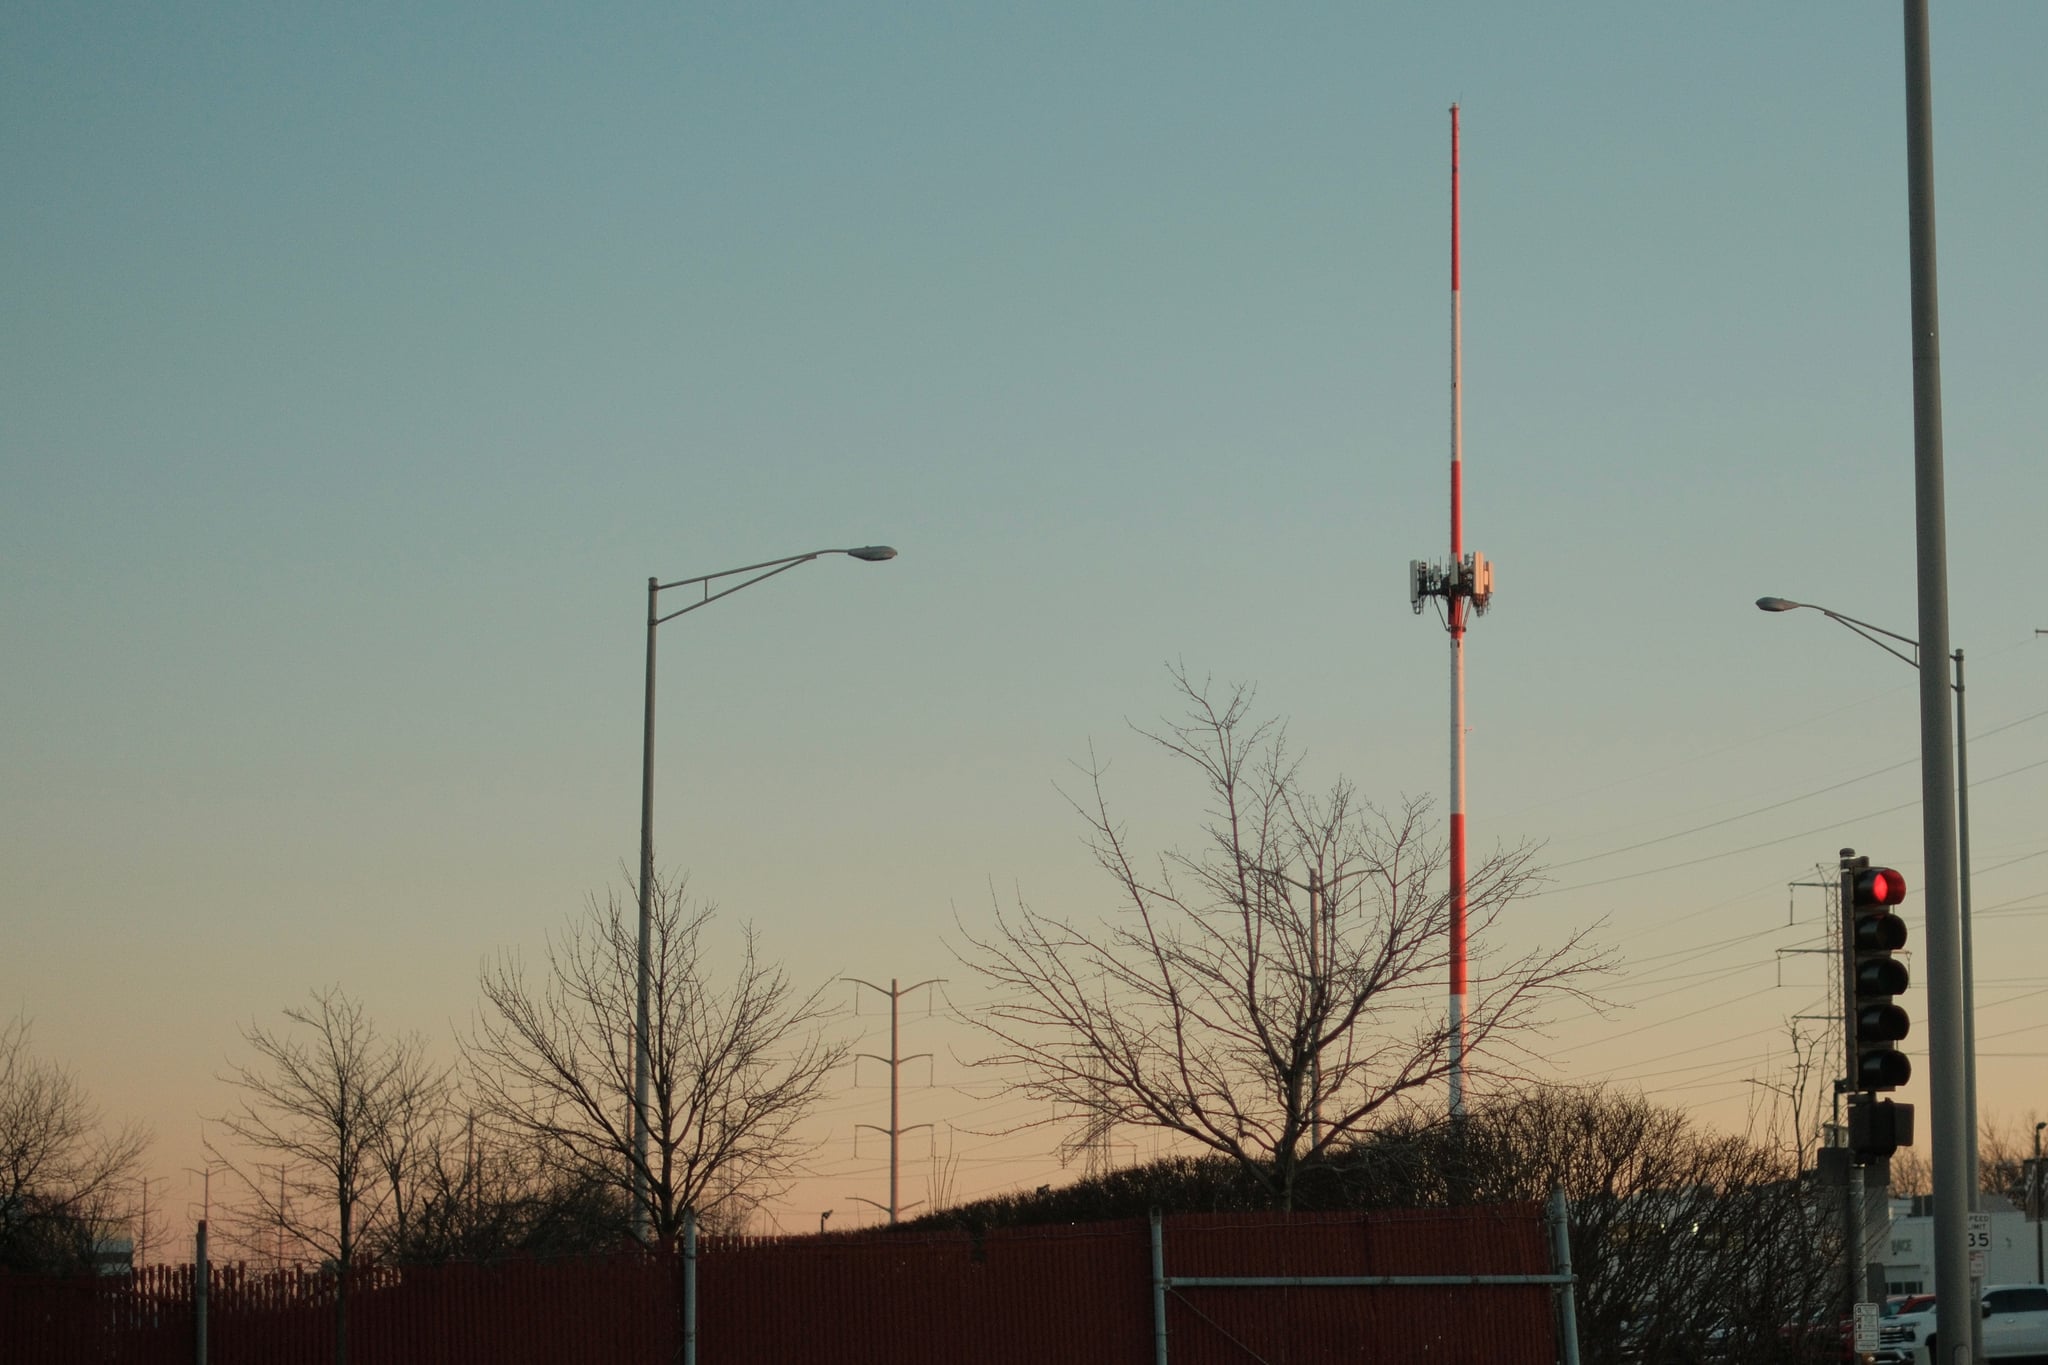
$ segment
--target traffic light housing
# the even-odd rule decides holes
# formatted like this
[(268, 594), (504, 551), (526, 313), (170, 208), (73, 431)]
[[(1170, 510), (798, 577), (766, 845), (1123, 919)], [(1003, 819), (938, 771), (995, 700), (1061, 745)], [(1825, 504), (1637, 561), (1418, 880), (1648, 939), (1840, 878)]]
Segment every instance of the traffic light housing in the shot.
[(1868, 1095), (1858, 1095), (1851, 1098), (1848, 1109), (1848, 1146), (1858, 1160), (1867, 1162), (1892, 1156), (1900, 1146), (1912, 1146), (1914, 1134), (1914, 1106), (1881, 1099)]
[(1909, 1059), (1894, 1046), (1910, 1032), (1909, 1016), (1893, 999), (1906, 991), (1910, 977), (1905, 964), (1893, 955), (1907, 942), (1906, 924), (1892, 909), (1903, 902), (1907, 890), (1904, 878), (1893, 869), (1870, 866), (1867, 858), (1844, 858), (1842, 869), (1846, 969), (1845, 976), (1846, 1023), (1850, 1042), (1851, 1090), (1861, 1092), (1891, 1091), (1909, 1082), (1912, 1072)]

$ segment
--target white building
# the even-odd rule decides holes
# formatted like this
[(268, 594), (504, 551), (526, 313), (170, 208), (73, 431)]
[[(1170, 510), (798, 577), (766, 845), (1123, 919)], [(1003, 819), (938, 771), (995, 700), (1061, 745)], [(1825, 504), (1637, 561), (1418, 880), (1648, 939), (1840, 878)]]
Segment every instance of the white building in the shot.
[[(1928, 1200), (1898, 1199), (1892, 1201), (1893, 1214), (1886, 1243), (1876, 1250), (1885, 1264), (1888, 1290), (1895, 1293), (1932, 1292), (1935, 1288), (1934, 1222)], [(2037, 1224), (2030, 1222), (2002, 1196), (1984, 1195), (1980, 1207), (1991, 1216), (1991, 1246), (1988, 1252), (1984, 1284), (2037, 1283), (2040, 1277), (2037, 1272)]]

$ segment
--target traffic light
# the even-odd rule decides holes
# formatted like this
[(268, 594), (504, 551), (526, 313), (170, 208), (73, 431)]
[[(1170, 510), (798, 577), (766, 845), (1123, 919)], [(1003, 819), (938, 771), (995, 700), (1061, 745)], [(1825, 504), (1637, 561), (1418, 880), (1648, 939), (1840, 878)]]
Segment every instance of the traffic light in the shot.
[(1842, 882), (1845, 907), (1846, 1001), (1853, 1062), (1851, 1090), (1871, 1092), (1893, 1090), (1909, 1082), (1912, 1064), (1894, 1045), (1907, 1036), (1911, 1024), (1905, 1011), (1892, 1000), (1908, 988), (1907, 966), (1892, 955), (1907, 943), (1907, 926), (1892, 909), (1903, 901), (1906, 889), (1903, 877), (1892, 869), (1869, 866), (1868, 858), (1843, 858)]
[(1870, 1095), (1855, 1095), (1850, 1098), (1848, 1113), (1848, 1146), (1858, 1159), (1865, 1161), (1892, 1156), (1900, 1146), (1912, 1146), (1914, 1134), (1914, 1112), (1913, 1105), (1878, 1099)]

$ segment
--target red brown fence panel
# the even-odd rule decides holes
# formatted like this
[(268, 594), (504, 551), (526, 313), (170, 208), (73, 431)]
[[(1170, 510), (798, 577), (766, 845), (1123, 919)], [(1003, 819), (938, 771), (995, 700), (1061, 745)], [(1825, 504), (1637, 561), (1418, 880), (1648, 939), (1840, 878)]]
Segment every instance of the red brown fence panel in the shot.
[[(1244, 1365), (1252, 1360), (1338, 1362), (1435, 1362), (1439, 1365), (1551, 1365), (1557, 1358), (1551, 1287), (1544, 1285), (1495, 1284), (1467, 1286), (1184, 1287), (1167, 1295), (1168, 1356), (1173, 1365)], [(1353, 1214), (1239, 1215), (1191, 1215), (1164, 1219), (1163, 1248), (1166, 1277), (1495, 1276), (1545, 1275), (1550, 1269), (1543, 1222), (1533, 1205)]]
[(1148, 1229), (1142, 1220), (1002, 1231), (979, 1237), (963, 1232), (864, 1234), (703, 1248), (698, 1259), (698, 1358), (703, 1365), (827, 1360), (836, 1365), (914, 1365), (918, 1362), (975, 1362), (980, 1365), (1039, 1365), (1047, 1361), (1149, 1363), (1152, 1337)]
[[(1145, 1219), (988, 1232), (882, 1232), (705, 1244), (696, 1259), (697, 1359), (703, 1365), (955, 1365), (1152, 1365), (1156, 1348), (1152, 1229)], [(1549, 1365), (1556, 1355), (1549, 1285), (1343, 1286), (1185, 1284), (1186, 1280), (1345, 1276), (1544, 1276), (1549, 1269), (1543, 1221), (1533, 1206), (1360, 1214), (1194, 1215), (1163, 1219), (1164, 1307), (1170, 1365), (1378, 1361)], [(358, 1268), (348, 1283), (348, 1356), (353, 1365), (635, 1365), (681, 1359), (684, 1260), (636, 1253), (589, 1260)], [(75, 1282), (0, 1275), (0, 1365), (187, 1365), (194, 1359), (193, 1271), (185, 1266)], [(332, 1365), (338, 1280), (313, 1270), (257, 1273), (216, 1265), (208, 1283), (209, 1365)]]

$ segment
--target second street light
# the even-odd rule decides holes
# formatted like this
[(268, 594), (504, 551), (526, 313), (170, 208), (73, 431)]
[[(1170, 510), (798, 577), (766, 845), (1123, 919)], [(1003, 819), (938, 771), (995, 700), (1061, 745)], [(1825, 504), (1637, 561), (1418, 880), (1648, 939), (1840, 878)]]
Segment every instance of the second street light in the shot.
[[(1961, 955), (1964, 1090), (1968, 1130), (1969, 1209), (1977, 1209), (1978, 1155), (1973, 953), (1972, 949), (1967, 759), (1965, 724), (1964, 653), (1957, 648), (1950, 657), (1953, 666), (1951, 683), (1955, 696), (1955, 741), (1957, 772), (1958, 897)], [(1921, 666), (1919, 641), (1815, 605), (1776, 597), (1762, 597), (1755, 604), (1762, 611), (1780, 613), (1804, 608), (1815, 610), (1917, 669)], [(1898, 645), (1911, 649), (1911, 655), (1902, 651)]]
[[(892, 560), (898, 552), (889, 546), (872, 545), (845, 549), (823, 549), (665, 583), (650, 577), (647, 593), (642, 800), (638, 898), (638, 928), (632, 1131), (632, 1172), (634, 1232), (645, 1243), (651, 1226), (648, 1103), (650, 1072), (648, 1054), (651, 977), (651, 889), (653, 878), (652, 818), (657, 629), (665, 623), (795, 567), (831, 554), (868, 562)], [(701, 598), (662, 616), (659, 611), (659, 593), (688, 586), (701, 586)], [(734, 577), (742, 580), (713, 593), (712, 585)]]

